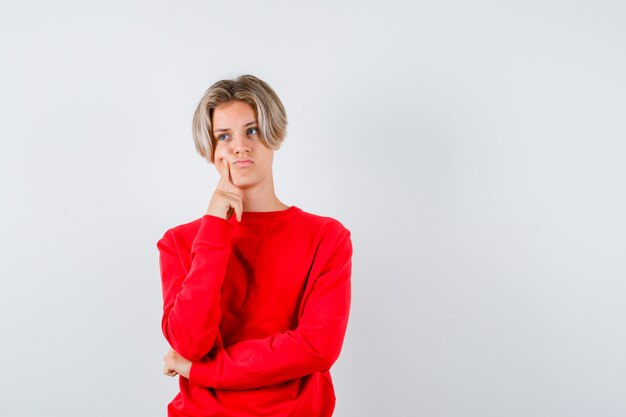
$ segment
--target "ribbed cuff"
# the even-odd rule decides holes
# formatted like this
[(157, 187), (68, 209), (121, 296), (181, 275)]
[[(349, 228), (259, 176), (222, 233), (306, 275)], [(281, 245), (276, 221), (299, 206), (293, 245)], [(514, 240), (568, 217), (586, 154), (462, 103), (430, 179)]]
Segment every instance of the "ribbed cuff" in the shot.
[(215, 376), (215, 368), (210, 362), (193, 362), (190, 368), (189, 377), (189, 381), (197, 385), (205, 387), (210, 387), (214, 384)]

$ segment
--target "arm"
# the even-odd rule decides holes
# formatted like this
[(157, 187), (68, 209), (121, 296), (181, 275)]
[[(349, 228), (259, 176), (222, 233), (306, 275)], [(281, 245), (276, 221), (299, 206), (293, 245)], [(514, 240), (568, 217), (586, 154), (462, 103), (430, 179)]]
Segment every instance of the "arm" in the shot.
[(191, 247), (191, 266), (187, 273), (180, 260), (174, 239), (168, 231), (158, 242), (157, 247), (160, 252), (160, 266), (163, 294), (163, 315), (161, 324), (163, 333), (172, 348), (183, 357), (192, 361), (198, 360), (210, 351), (217, 335), (221, 316), (220, 305), (220, 290), (224, 278), (231, 249), (232, 224), (222, 218), (211, 215), (203, 215), (199, 229)]
[(189, 380), (198, 385), (220, 389), (251, 389), (269, 385), (304, 376), (315, 372), (329, 369), (338, 357), (343, 343), (349, 315), (351, 292), (351, 265), (352, 247), (349, 230), (345, 229), (333, 243), (318, 251), (318, 255), (324, 252), (327, 260), (322, 267), (317, 267), (314, 273), (317, 277), (306, 300), (302, 316), (296, 329), (271, 335), (261, 339), (246, 340), (218, 350), (213, 358), (203, 361), (194, 361), (191, 366)]

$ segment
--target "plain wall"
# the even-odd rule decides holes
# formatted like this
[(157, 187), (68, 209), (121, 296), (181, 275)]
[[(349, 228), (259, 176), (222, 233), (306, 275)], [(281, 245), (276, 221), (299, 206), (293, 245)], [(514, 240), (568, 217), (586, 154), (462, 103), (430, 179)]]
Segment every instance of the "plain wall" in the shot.
[(345, 2), (232, 1), (210, 2), (2, 2), (0, 9), (0, 67), (1, 305), (3, 376), (0, 382), (1, 416), (164, 416), (179, 382), (162, 374), (162, 357), (169, 349), (160, 329), (162, 302), (156, 242), (168, 228), (202, 216), (219, 177), (214, 169), (196, 153), (191, 136), (191, 117), (203, 92), (216, 80), (251, 72), (268, 82), (282, 99), (289, 116), (288, 137), (274, 160), (276, 193), (282, 201), (313, 213), (335, 217), (353, 232), (353, 306), (343, 352), (333, 368), (338, 417), (427, 416), (554, 417), (625, 416), (626, 337), (625, 192), (626, 5), (616, 1), (426, 1)]

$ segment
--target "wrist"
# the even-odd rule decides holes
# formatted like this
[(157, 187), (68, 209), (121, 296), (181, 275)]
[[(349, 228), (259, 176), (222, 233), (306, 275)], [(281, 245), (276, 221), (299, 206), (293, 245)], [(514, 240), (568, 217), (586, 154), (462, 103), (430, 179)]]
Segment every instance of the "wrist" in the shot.
[(189, 379), (190, 372), (191, 370), (192, 362), (188, 361), (183, 361), (185, 362), (182, 362), (177, 371), (180, 375), (188, 379)]

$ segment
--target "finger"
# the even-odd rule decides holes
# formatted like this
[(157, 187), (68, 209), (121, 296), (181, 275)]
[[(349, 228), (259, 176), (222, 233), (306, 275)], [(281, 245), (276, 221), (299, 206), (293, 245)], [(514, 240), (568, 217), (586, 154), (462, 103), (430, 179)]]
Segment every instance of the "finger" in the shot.
[(227, 218), (230, 218), (234, 211), (237, 221), (241, 221), (242, 214), (243, 208), (242, 197), (238, 194), (228, 192), (224, 192), (223, 195), (225, 196), (226, 200), (225, 200), (228, 207)]
[(226, 179), (228, 174), (228, 167), (227, 162), (224, 157), (220, 161), (220, 170), (219, 168), (220, 175), (220, 179), (223, 181), (221, 182), (225, 182)]
[(241, 199), (237, 199), (235, 203), (235, 210), (237, 218), (238, 221), (241, 222), (242, 213), (243, 209), (242, 201)]
[(227, 158), (222, 158), (221, 162), (220, 173), (220, 178), (219, 187), (224, 190), (228, 191), (232, 191), (232, 186), (234, 186), (231, 175), (230, 170), (230, 166)]
[(163, 368), (163, 373), (168, 376), (174, 376), (178, 373), (175, 369), (170, 367), (166, 364), (165, 364)]
[(171, 369), (166, 365), (164, 366), (162, 371), (164, 375), (169, 375), (171, 373)]
[(232, 177), (232, 173), (230, 164), (228, 160), (226, 159), (225, 159), (227, 167), (227, 175), (226, 177), (230, 186), (234, 187), (234, 183)]

